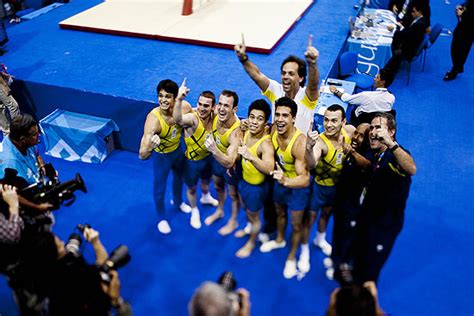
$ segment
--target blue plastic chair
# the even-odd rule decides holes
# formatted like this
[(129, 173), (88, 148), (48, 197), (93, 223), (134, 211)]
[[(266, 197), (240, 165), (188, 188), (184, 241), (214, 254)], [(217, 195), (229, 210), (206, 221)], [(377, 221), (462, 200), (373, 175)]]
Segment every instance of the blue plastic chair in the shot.
[(425, 68), (426, 56), (427, 50), (432, 47), (438, 38), (442, 31), (443, 27), (443, 25), (439, 23), (436, 23), (431, 29), (431, 34), (430, 32), (428, 43), (427, 41), (423, 49), (424, 53), (423, 60), (423, 72)]
[(367, 74), (363, 74), (357, 73), (357, 54), (353, 52), (347, 51), (342, 54), (339, 59), (339, 74), (342, 79), (349, 81), (355, 82), (357, 90), (372, 90), (373, 84), (373, 78)]
[[(425, 48), (425, 47), (429, 41), (429, 38), (426, 34), (416, 53), (414, 57), (405, 61), (408, 63), (408, 67), (407, 86), (409, 83), (411, 71), (411, 64), (421, 56), (422, 62), (424, 66), (423, 54), (422, 56), (422, 54)], [(424, 72), (424, 67), (423, 70)]]

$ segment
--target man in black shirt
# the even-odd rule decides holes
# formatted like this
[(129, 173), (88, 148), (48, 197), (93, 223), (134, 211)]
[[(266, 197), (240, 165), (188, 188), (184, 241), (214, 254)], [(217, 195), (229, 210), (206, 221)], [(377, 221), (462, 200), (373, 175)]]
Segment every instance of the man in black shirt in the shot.
[(389, 255), (397, 237), (403, 227), (404, 219), (404, 211), (408, 197), (411, 183), (411, 178), (416, 172), (416, 165), (410, 153), (397, 144), (395, 140), (396, 124), (394, 117), (388, 113), (379, 113), (373, 119), (369, 129), (370, 151), (367, 157), (371, 161), (369, 180), (361, 195), (362, 207), (361, 211), (362, 239), (361, 244), (363, 248), (355, 268), (362, 281), (372, 281), (377, 282), (380, 272)]
[(413, 20), (408, 26), (402, 26), (398, 25), (391, 44), (392, 56), (384, 67), (384, 69), (395, 74), (403, 60), (409, 60), (415, 57), (423, 41), (426, 34), (427, 22), (421, 9), (415, 5), (410, 12)]
[(360, 205), (360, 197), (363, 189), (367, 184), (370, 162), (365, 157), (369, 149), (368, 135), (369, 127), (369, 123), (362, 123), (356, 129), (352, 138), (351, 144), (344, 144), (343, 150), (346, 156), (341, 174), (337, 186), (334, 210), (333, 246), (331, 256), (333, 268), (328, 268), (326, 275), (330, 278), (333, 273), (336, 280), (342, 284), (348, 280), (342, 280), (341, 270), (352, 270), (353, 260), (355, 252), (355, 243), (359, 229)]
[(458, 23), (453, 33), (453, 37), (451, 47), (451, 57), (453, 65), (451, 70), (447, 72), (443, 80), (448, 81), (454, 80), (457, 76), (457, 74), (464, 72), (464, 65), (467, 59), (474, 40), (474, 0), (468, 0), (462, 5), (456, 6), (456, 16), (458, 20)]

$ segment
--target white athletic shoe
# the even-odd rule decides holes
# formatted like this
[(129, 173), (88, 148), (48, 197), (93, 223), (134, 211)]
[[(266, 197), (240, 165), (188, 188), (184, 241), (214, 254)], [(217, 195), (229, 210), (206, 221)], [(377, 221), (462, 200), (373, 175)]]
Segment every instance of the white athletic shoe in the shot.
[(327, 269), (325, 273), (327, 278), (330, 280), (333, 280), (334, 276), (334, 268), (331, 268)]
[(321, 248), (322, 252), (327, 256), (330, 256), (332, 251), (332, 246), (324, 239), (317, 241), (319, 240), (314, 239), (313, 242), (317, 247)]
[(165, 220), (161, 220), (157, 225), (157, 229), (158, 229), (160, 233), (165, 234), (169, 234), (171, 232), (171, 228), (167, 221)]
[(327, 257), (323, 260), (323, 264), (326, 269), (333, 268), (333, 262), (331, 258)]
[(196, 229), (200, 229), (201, 227), (201, 223), (199, 210), (197, 208), (194, 210), (192, 210), (190, 221), (190, 225), (194, 228)]
[(300, 272), (305, 274), (309, 272), (310, 268), (310, 259), (309, 255), (305, 253), (301, 253), (299, 258), (297, 266), (298, 266), (298, 269)]
[(180, 205), (180, 207), (179, 207), (182, 212), (186, 213), (190, 213), (191, 211), (191, 207), (185, 203), (183, 201)]
[(205, 195), (202, 195), (200, 199), (200, 203), (203, 204), (211, 205), (215, 207), (219, 206), (218, 205), (218, 200), (214, 198), (209, 194)]
[[(279, 243), (274, 240), (271, 240), (264, 243), (260, 246), (260, 250), (262, 253), (266, 253), (276, 249), (284, 248), (286, 246), (286, 242), (284, 239), (283, 241)], [(295, 269), (296, 267), (296, 261), (295, 263)]]
[(259, 233), (257, 239), (258, 237), (258, 239), (262, 244), (269, 241), (270, 240), (270, 236), (266, 233)]
[(284, 268), (283, 274), (286, 279), (290, 279), (296, 276), (298, 273), (296, 265), (296, 260), (287, 260)]

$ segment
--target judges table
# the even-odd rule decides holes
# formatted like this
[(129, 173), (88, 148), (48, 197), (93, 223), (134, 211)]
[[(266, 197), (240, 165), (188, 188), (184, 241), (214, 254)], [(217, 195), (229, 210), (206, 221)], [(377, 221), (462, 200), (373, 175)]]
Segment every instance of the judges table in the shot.
[(395, 15), (390, 10), (372, 9), (365, 8), (351, 25), (351, 34), (348, 40), (348, 46), (347, 50), (358, 54), (358, 72), (365, 73), (374, 76), (378, 73), (380, 68), (383, 68), (391, 56), (391, 45), (394, 32), (387, 29), (389, 25), (395, 25), (396, 21)]
[(340, 92), (351, 94), (355, 91), (355, 84), (354, 82), (337, 79), (328, 78), (327, 81), (323, 81), (321, 85), (320, 92), (316, 108), (315, 107), (314, 122), (315, 128), (317, 128), (319, 132), (323, 132), (324, 130), (323, 124), (324, 120), (324, 113), (329, 106), (333, 104), (338, 104), (342, 106), (346, 112), (346, 115), (348, 115), (347, 110), (348, 105), (339, 98), (330, 92), (329, 87), (331, 85), (335, 85)]

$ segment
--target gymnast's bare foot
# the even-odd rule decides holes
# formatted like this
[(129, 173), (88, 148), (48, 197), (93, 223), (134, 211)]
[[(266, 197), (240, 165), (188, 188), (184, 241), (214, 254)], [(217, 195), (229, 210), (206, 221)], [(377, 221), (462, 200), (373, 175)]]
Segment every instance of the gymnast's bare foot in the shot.
[(216, 209), (216, 211), (211, 215), (207, 217), (206, 216), (205, 222), (204, 220), (206, 226), (208, 226), (215, 222), (217, 220), (225, 216), (222, 210)]
[(247, 258), (252, 252), (255, 246), (255, 243), (250, 241), (248, 241), (243, 247), (236, 252), (236, 256), (239, 258)]
[(237, 221), (230, 219), (225, 226), (224, 226), (220, 229), (219, 229), (218, 233), (223, 236), (229, 235), (231, 233), (238, 227), (238, 225)]
[(242, 229), (239, 230), (234, 233), (234, 237), (239, 238), (241, 238), (245, 236), (250, 234), (251, 232), (252, 226), (250, 222), (248, 222), (246, 226)]

